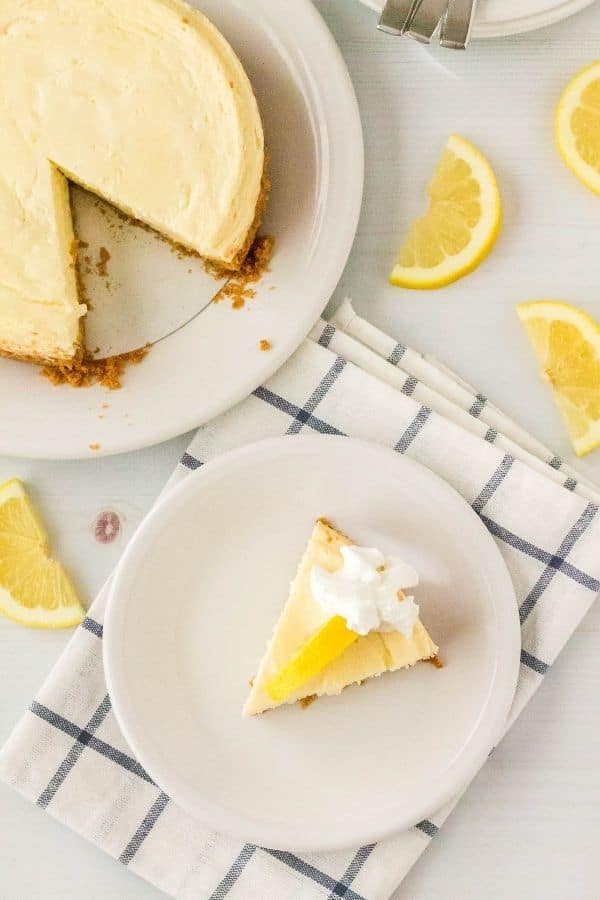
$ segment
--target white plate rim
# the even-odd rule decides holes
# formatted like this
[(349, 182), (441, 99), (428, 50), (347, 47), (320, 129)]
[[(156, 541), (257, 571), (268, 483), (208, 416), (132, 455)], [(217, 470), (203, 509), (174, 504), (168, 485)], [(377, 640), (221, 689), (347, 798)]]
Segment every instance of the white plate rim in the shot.
[[(497, 588), (493, 595), (504, 599), (494, 604), (498, 625), (498, 649), (493, 681), (485, 705), (465, 751), (451, 765), (445, 787), (408, 815), (399, 813), (393, 824), (384, 825), (378, 830), (361, 831), (354, 823), (326, 844), (287, 838), (283, 849), (299, 852), (316, 852), (333, 851), (381, 841), (415, 825), (458, 796), (485, 762), (504, 732), (516, 690), (520, 666), (521, 632), (514, 586), (496, 543), (472, 508), (456, 490), (436, 474), (418, 462), (382, 445), (356, 438), (313, 435), (298, 435), (293, 438), (296, 448), (302, 443), (318, 444), (324, 441), (349, 441), (364, 451), (396, 458), (399, 464), (425, 475), (436, 488), (462, 505), (466, 514), (476, 519), (481, 529), (482, 547), (487, 546)], [(218, 476), (229, 466), (245, 460), (248, 456), (283, 449), (290, 443), (290, 436), (284, 436), (257, 441), (223, 454), (189, 475), (160, 500), (139, 527), (127, 547), (111, 581), (104, 621), (103, 657), (106, 681), (114, 713), (123, 734), (134, 755), (162, 790), (204, 826), (242, 841), (268, 847), (280, 848), (279, 826), (249, 824), (244, 817), (207, 801), (201, 811), (186, 804), (186, 799), (167, 773), (158, 772), (153, 759), (148, 757), (138, 730), (121, 681), (117, 637), (123, 606), (120, 597), (126, 596), (139, 560), (143, 557), (145, 544), (159, 532), (164, 511), (190, 495), (190, 486)], [(490, 710), (492, 696), (496, 696), (496, 707)]]
[[(330, 167), (325, 216), (318, 254), (319, 277), (315, 281), (313, 300), (298, 310), (295, 326), (277, 340), (270, 352), (260, 354), (260, 364), (249, 378), (224, 391), (216, 399), (208, 396), (200, 412), (192, 406), (178, 416), (176, 423), (164, 416), (156, 404), (151, 425), (145, 419), (139, 434), (135, 428), (115, 427), (98, 445), (89, 443), (90, 437), (83, 434), (76, 444), (61, 441), (54, 430), (46, 428), (35, 437), (21, 438), (16, 429), (3, 429), (0, 438), (0, 453), (10, 456), (61, 460), (95, 458), (129, 452), (156, 445), (192, 430), (235, 406), (273, 375), (290, 357), (306, 337), (331, 298), (345, 267), (355, 238), (362, 205), (364, 182), (364, 143), (359, 106), (349, 72), (340, 49), (323, 18), (310, 0), (297, 0), (290, 13), (308, 23), (311, 32), (300, 46), (303, 66), (311, 83), (315, 89), (327, 79), (328, 95), (319, 92), (319, 130), (327, 133), (326, 157), (335, 155), (336, 165)], [(265, 0), (254, 0), (258, 13)], [(182, 367), (181, 378), (190, 377)]]
[[(473, 30), (474, 39), (482, 39), (504, 37), (528, 32), (549, 26), (569, 17), (581, 11), (592, 4), (595, 0), (564, 0), (563, 4), (541, 12), (528, 14), (523, 16), (507, 18), (504, 22), (495, 23), (482, 21), (476, 18)], [(381, 13), (385, 0), (358, 0), (376, 12)]]

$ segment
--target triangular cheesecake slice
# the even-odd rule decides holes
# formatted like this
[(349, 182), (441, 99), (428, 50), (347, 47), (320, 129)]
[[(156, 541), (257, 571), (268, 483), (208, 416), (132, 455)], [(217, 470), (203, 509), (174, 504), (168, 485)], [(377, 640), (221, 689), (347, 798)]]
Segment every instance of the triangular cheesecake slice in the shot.
[(292, 585), (287, 603), (275, 627), (273, 635), (261, 662), (243, 711), (245, 715), (255, 715), (283, 704), (293, 703), (304, 698), (339, 694), (345, 687), (388, 672), (411, 666), (419, 661), (435, 658), (438, 649), (420, 620), (416, 621), (410, 639), (398, 631), (382, 633), (373, 631), (358, 638), (320, 672), (283, 700), (274, 700), (267, 689), (269, 683), (328, 621), (328, 615), (313, 597), (310, 584), (311, 570), (316, 566), (333, 573), (344, 565), (340, 549), (354, 543), (324, 519), (319, 519), (316, 524)]

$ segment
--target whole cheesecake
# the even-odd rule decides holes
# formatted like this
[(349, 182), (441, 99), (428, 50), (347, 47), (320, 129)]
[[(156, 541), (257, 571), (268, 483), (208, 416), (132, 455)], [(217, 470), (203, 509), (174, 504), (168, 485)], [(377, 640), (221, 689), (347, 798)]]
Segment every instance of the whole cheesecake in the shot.
[(229, 270), (240, 268), (262, 217), (266, 193), (264, 176), (265, 154), (261, 119), (252, 87), (237, 56), (220, 32), (198, 11), (177, 0), (0, 0), (0, 353), (31, 361), (65, 365), (81, 358), (86, 307), (78, 295), (68, 179), (78, 183), (166, 237)]

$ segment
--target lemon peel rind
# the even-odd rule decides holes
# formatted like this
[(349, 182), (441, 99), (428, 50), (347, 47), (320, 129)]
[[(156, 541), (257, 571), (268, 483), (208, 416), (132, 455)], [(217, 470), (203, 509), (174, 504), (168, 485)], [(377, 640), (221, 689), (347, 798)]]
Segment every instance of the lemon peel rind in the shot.
[(44, 608), (37, 607), (27, 608), (16, 602), (5, 588), (0, 586), (0, 612), (16, 623), (32, 628), (54, 630), (72, 627), (79, 625), (85, 617), (85, 611), (80, 607), (63, 607), (58, 610), (54, 610), (46, 617), (41, 616), (40, 612)]
[(399, 287), (403, 287), (422, 291), (439, 289), (453, 283), (470, 274), (480, 266), (490, 253), (496, 242), (502, 227), (503, 219), (501, 209), (494, 229), (490, 233), (488, 240), (473, 260), (458, 269), (450, 275), (432, 279), (429, 281), (417, 279), (413, 280), (394, 274), (399, 267), (395, 266), (389, 278), (390, 284)]

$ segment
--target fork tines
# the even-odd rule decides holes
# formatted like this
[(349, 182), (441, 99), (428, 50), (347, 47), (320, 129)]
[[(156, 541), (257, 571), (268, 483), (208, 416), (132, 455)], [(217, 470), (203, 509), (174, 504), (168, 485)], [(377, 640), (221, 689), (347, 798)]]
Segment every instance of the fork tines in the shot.
[(387, 0), (378, 24), (378, 28), (385, 32), (396, 35), (401, 35), (405, 33), (409, 27), (411, 22), (412, 16), (419, 4), (419, 0)]
[(469, 42), (477, 0), (387, 0), (378, 25), (380, 30), (396, 35), (406, 34), (423, 43), (429, 44), (441, 23), (440, 42), (442, 46), (455, 49), (465, 49)]

